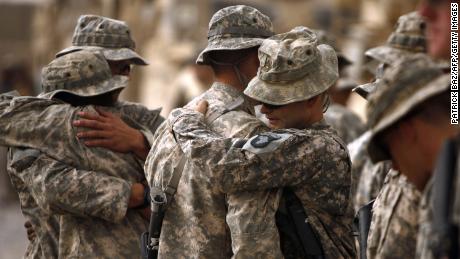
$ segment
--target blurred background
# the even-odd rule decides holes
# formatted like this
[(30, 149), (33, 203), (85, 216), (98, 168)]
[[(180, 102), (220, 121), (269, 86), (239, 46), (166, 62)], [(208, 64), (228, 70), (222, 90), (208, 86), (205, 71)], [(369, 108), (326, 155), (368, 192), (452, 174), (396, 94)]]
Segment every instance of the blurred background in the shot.
[[(81, 14), (97, 14), (126, 21), (136, 42), (136, 50), (150, 62), (150, 66), (134, 68), (128, 88), (123, 92), (122, 99), (141, 103), (150, 108), (163, 107), (162, 115), (166, 116), (172, 108), (185, 104), (188, 100), (206, 90), (212, 82), (212, 73), (209, 68), (194, 65), (195, 58), (206, 45), (207, 25), (213, 13), (226, 6), (238, 4), (247, 4), (255, 7), (272, 18), (276, 33), (284, 32), (301, 25), (324, 30), (334, 36), (337, 46), (354, 64), (348, 68), (347, 76), (358, 84), (369, 81), (369, 76), (362, 67), (364, 50), (384, 43), (399, 16), (416, 9), (418, 0), (257, 0), (240, 1), (220, 0), (0, 0), (0, 93), (17, 90), (23, 95), (34, 95), (40, 92), (40, 76), (41, 68), (52, 60), (56, 52), (71, 45), (72, 36), (77, 19)], [(9, 179), (5, 169), (5, 149), (0, 149), (0, 204), (2, 208), (0, 212), (0, 258), (20, 258), (24, 253), (27, 241), (16, 193), (11, 189)], [(348, 102), (348, 106), (358, 113), (364, 120), (364, 99), (358, 96), (352, 95)]]

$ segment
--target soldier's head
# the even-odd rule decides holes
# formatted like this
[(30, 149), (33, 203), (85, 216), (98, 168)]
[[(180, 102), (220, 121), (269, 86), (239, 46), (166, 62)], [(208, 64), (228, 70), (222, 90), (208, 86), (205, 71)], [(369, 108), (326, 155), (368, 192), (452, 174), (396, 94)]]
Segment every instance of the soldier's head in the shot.
[(110, 106), (116, 101), (120, 92), (127, 86), (128, 80), (127, 76), (112, 76), (110, 68), (107, 62), (102, 54), (83, 50), (79, 51), (73, 52), (57, 58), (42, 69), (42, 97), (59, 99), (75, 106), (78, 106), (90, 104)]
[(428, 51), (431, 56), (435, 58), (446, 59), (450, 59), (450, 9), (451, 1), (447, 0), (422, 0), (419, 7), (419, 13), (424, 17), (427, 22)]
[(57, 53), (56, 58), (76, 51), (84, 50), (102, 53), (109, 65), (113, 75), (122, 75), (129, 76), (131, 69), (131, 65), (146, 65), (148, 64), (140, 55), (135, 52), (135, 43), (131, 36), (130, 30), (128, 26), (125, 22), (96, 15), (83, 15), (79, 17), (73, 36), (72, 46), (65, 49)]
[(386, 71), (375, 92), (370, 95), (367, 112), (368, 122), (372, 134), (368, 148), (369, 154), (373, 162), (377, 162), (385, 160), (392, 160), (394, 168), (407, 176), (409, 180), (413, 182), (416, 187), (422, 190), (431, 176), (434, 163), (443, 141), (457, 133), (457, 129), (450, 124), (450, 94), (448, 90), (450, 85), (450, 78), (448, 74), (444, 74), (441, 68), (425, 54), (417, 54), (400, 61), (392, 68)]
[(322, 119), (329, 100), (326, 91), (338, 80), (338, 63), (336, 54), (332, 47), (324, 44), (318, 45), (316, 35), (313, 31), (305, 27), (297, 27), (286, 33), (276, 35), (264, 41), (259, 50), (260, 67), (257, 75), (249, 84), (244, 93), (248, 96), (262, 103), (261, 112), (268, 118), (271, 128), (304, 128)]
[(424, 19), (416, 12), (412, 12), (407, 14), (400, 16), (394, 30), (384, 45), (369, 49), (365, 52), (366, 60), (366, 68), (375, 76), (375, 80), (373, 82), (358, 86), (353, 90), (364, 98), (368, 98), (368, 95), (375, 91), (379, 81), (382, 77), (386, 69), (390, 68), (402, 60), (415, 54), (420, 53), (426, 53), (427, 47), (425, 31), (426, 29), (426, 24)]
[(263, 14), (255, 8), (243, 5), (237, 5), (224, 8), (214, 14), (209, 24), (208, 37), (208, 45), (199, 55), (195, 63), (199, 64), (210, 65), (213, 69), (216, 76), (216, 80), (227, 79), (232, 86), (243, 91), (250, 79), (256, 75), (259, 64), (257, 57), (257, 49), (262, 43), (263, 39), (267, 38), (273, 35), (273, 29), (271, 21), (269, 17)]

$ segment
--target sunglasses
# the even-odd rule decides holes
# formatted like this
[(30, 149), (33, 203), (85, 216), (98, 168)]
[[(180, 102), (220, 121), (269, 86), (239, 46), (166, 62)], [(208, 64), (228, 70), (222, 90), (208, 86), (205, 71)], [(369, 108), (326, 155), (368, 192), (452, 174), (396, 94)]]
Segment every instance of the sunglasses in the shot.
[(275, 105), (264, 103), (262, 103), (262, 105), (271, 110), (275, 110), (280, 108), (286, 105)]

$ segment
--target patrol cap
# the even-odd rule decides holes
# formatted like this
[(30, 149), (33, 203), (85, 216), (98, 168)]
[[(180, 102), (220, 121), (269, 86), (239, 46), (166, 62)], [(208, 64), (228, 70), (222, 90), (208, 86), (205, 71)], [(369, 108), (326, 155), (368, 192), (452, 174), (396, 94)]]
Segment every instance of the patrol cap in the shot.
[(338, 64), (337, 57), (333, 48), (324, 44), (318, 45), (316, 35), (313, 31), (308, 28), (300, 26), (295, 28), (289, 32), (276, 35), (264, 41), (259, 50), (259, 54), (260, 65), (257, 76), (251, 80), (248, 86), (244, 92), (247, 96), (264, 103), (275, 105), (283, 105), (308, 99), (324, 92), (336, 82), (338, 78)]
[(135, 43), (131, 36), (130, 30), (128, 26), (125, 22), (101, 16), (93, 15), (83, 15), (79, 17), (73, 36), (72, 46), (65, 49), (57, 53), (56, 57), (64, 55), (68, 53), (80, 50), (98, 51), (102, 52), (104, 56), (107, 60), (114, 61), (130, 60), (133, 64), (140, 65), (146, 65), (148, 64), (140, 55), (135, 52)]
[(450, 86), (450, 75), (444, 73), (439, 65), (430, 59), (427, 55), (420, 53), (404, 59), (395, 64), (393, 68), (386, 70), (384, 76), (378, 83), (377, 90), (370, 95), (367, 109), (368, 125), (371, 131), (370, 141), (368, 147), (368, 151), (373, 163), (390, 159), (390, 155), (381, 146), (377, 140), (382, 132), (389, 128), (421, 104), (431, 98), (448, 90)]
[(196, 61), (197, 64), (204, 64), (209, 65), (211, 62), (208, 56), (210, 52), (220, 50), (241, 50), (250, 48), (260, 46), (263, 40), (264, 39), (274, 35), (272, 23), (269, 17), (252, 7), (244, 5), (237, 5), (224, 8), (215, 13), (209, 23), (208, 36), (208, 45), (199, 55)]
[(373, 74), (374, 73), (376, 66), (380, 63), (391, 65), (402, 57), (417, 53), (426, 53), (426, 39), (425, 32), (426, 24), (422, 17), (416, 11), (400, 16), (394, 30), (387, 40), (386, 44), (384, 45), (369, 49), (365, 54), (368, 59), (368, 66)]
[(42, 69), (42, 88), (47, 97), (53, 98), (59, 93), (67, 93), (79, 97), (93, 97), (123, 89), (127, 86), (128, 81), (128, 77), (124, 76), (112, 76), (110, 68), (107, 62), (102, 54), (83, 50), (81, 51), (73, 52), (55, 59)]

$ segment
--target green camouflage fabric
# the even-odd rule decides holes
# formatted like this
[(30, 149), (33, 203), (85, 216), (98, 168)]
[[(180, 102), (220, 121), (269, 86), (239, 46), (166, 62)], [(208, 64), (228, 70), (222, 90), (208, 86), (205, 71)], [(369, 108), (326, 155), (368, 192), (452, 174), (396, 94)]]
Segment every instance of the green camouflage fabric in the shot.
[(318, 46), (316, 35), (313, 31), (305, 27), (296, 27), (291, 31), (273, 36), (263, 42), (259, 49), (259, 53), (260, 67), (258, 71), (257, 77), (253, 78), (244, 92), (247, 96), (264, 103), (275, 105), (283, 105), (308, 99), (324, 92), (336, 82), (338, 78), (338, 72), (337, 57), (334, 50), (330, 46), (322, 44)]
[(40, 152), (28, 149), (18, 148), (10, 148), (8, 154), (8, 172), (12, 185), (18, 194), (22, 213), (27, 221), (30, 221), (34, 229), (36, 236), (34, 240), (30, 242), (25, 254), (24, 258), (58, 258), (59, 236), (59, 216), (50, 214), (39, 207), (30, 190), (32, 186), (29, 180), (31, 175), (41, 172), (44, 169), (35, 167), (34, 163), (36, 157)]
[[(274, 216), (278, 207), (279, 193), (278, 189), (225, 194), (218, 189), (215, 182), (207, 176), (209, 171), (191, 161), (187, 160), (175, 195), (167, 210), (163, 223), (159, 248), (159, 258), (230, 258), (233, 254), (233, 258), (281, 258), (278, 233), (274, 220)], [(194, 107), (198, 100), (208, 100), (209, 104), (207, 115), (208, 127), (224, 136), (245, 138), (269, 129), (264, 124), (253, 116), (254, 112), (251, 101), (231, 86), (215, 82), (210, 89), (187, 105), (187, 107)], [(150, 186), (156, 186), (164, 189), (170, 180), (174, 168), (180, 160), (181, 152), (167, 124), (163, 124), (155, 134), (155, 138), (145, 164), (145, 173)], [(208, 156), (203, 153), (203, 160)]]
[(208, 36), (208, 45), (199, 55), (196, 61), (197, 64), (211, 64), (208, 54), (213, 51), (224, 50), (241, 50), (259, 46), (262, 44), (263, 39), (267, 38), (274, 35), (272, 23), (269, 17), (252, 7), (244, 5), (236, 5), (223, 8), (214, 14), (209, 23)]
[(324, 119), (332, 128), (336, 130), (339, 136), (347, 145), (364, 133), (365, 129), (365, 125), (361, 120), (354, 112), (347, 108), (341, 105), (336, 103), (331, 103), (324, 115)]
[(371, 131), (370, 141), (368, 146), (368, 150), (370, 157), (374, 163), (379, 161), (391, 159), (388, 153), (377, 143), (376, 138), (381, 132), (389, 128), (416, 107), (428, 99), (449, 89), (450, 83), (450, 75), (443, 73), (438, 64), (432, 61), (431, 58), (424, 54), (416, 54), (397, 63), (393, 69), (386, 70), (384, 75), (376, 92), (370, 96), (367, 108), (367, 112), (368, 124)]
[[(176, 109), (170, 115), (167, 122), (170, 128), (174, 133), (181, 148), (192, 161), (208, 173), (207, 178), (213, 183), (213, 187), (227, 194), (246, 191), (277, 188), (285, 186), (290, 186), (301, 201), (308, 215), (308, 220), (319, 238), (326, 258), (355, 258), (354, 243), (351, 232), (351, 227), (352, 216), (346, 212), (349, 204), (350, 172), (350, 163), (346, 147), (333, 130), (322, 121), (315, 124), (310, 128), (302, 130), (292, 129), (279, 130), (256, 135), (248, 140), (237, 138), (225, 138), (210, 130), (204, 121), (203, 115), (194, 111), (186, 109)], [(264, 258), (255, 254), (255, 258)]]
[(79, 97), (92, 97), (117, 91), (124, 89), (127, 85), (128, 81), (128, 77), (122, 76), (112, 76), (110, 68), (107, 62), (101, 54), (85, 51), (77, 51), (57, 58), (44, 67), (42, 71), (42, 89), (44, 93), (48, 93), (51, 98), (55, 97), (59, 98), (67, 94)]
[(146, 65), (148, 64), (140, 55), (135, 52), (135, 43), (131, 36), (130, 30), (128, 26), (125, 22), (101, 16), (93, 15), (81, 15), (78, 20), (77, 24), (74, 31), (72, 42), (72, 46), (65, 49), (56, 54), (56, 57), (60, 57), (69, 53), (81, 50), (87, 50), (95, 52), (101, 52), (107, 60), (113, 61), (130, 60), (133, 64), (140, 65)]
[(369, 233), (367, 247), (367, 258), (419, 258), (415, 256), (416, 242), (418, 230), (418, 217), (421, 194), (407, 179), (407, 178), (397, 171), (391, 170), (386, 177), (385, 182), (379, 194), (374, 203), (372, 213), (372, 220)]
[[(31, 148), (47, 155), (39, 158), (37, 168), (41, 168), (41, 173), (36, 173), (37, 181), (32, 183), (32, 194), (42, 193), (34, 197), (41, 208), (61, 214), (59, 227), (60, 233), (67, 233), (59, 236), (59, 258), (88, 258), (92, 257), (105, 258), (133, 258), (140, 257), (140, 234), (148, 228), (148, 223), (141, 215), (139, 211), (127, 209), (130, 194), (131, 184), (144, 181), (143, 164), (134, 154), (112, 152), (102, 148), (88, 148), (75, 137), (77, 129), (72, 126), (72, 122), (80, 117), (76, 114), (81, 111), (96, 112), (93, 106), (75, 107), (57, 100), (29, 97), (20, 97), (0, 103), (0, 144), (10, 146)], [(116, 103), (113, 107), (100, 108), (118, 115), (131, 127), (144, 131), (148, 130), (154, 132), (160, 122), (157, 110), (149, 110), (142, 106), (135, 104)]]
[(370, 59), (374, 59), (376, 64), (383, 63), (390, 65), (394, 65), (394, 62), (405, 56), (409, 56), (415, 53), (426, 53), (426, 41), (425, 30), (426, 26), (425, 22), (418, 12), (416, 11), (403, 15), (399, 18), (394, 30), (387, 40), (386, 44), (375, 48), (370, 49), (364, 53)]

